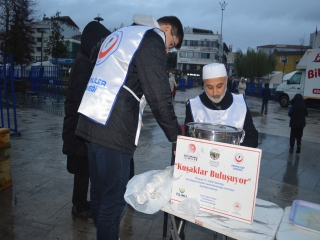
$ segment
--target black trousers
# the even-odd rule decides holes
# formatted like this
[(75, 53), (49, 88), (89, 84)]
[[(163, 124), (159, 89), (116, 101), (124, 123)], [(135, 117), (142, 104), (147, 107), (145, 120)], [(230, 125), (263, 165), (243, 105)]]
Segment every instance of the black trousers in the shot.
[(77, 211), (80, 212), (87, 210), (89, 207), (89, 203), (87, 199), (89, 183), (89, 174), (87, 175), (74, 174), (74, 183), (72, 201), (73, 205), (75, 206)]
[(295, 141), (296, 139), (297, 141), (297, 146), (301, 146), (301, 141), (303, 134), (303, 128), (291, 128), (290, 137), (290, 147), (294, 147)]

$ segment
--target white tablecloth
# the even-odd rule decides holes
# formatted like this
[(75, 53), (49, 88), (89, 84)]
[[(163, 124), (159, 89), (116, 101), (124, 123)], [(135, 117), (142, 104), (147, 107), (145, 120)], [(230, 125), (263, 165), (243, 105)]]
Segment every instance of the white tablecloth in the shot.
[(222, 216), (213, 214), (204, 213), (200, 213), (196, 218), (192, 218), (191, 216), (182, 214), (177, 212), (173, 210), (175, 206), (171, 205), (177, 203), (170, 203), (165, 207), (162, 210), (168, 213), (184, 219), (188, 221), (222, 234), (236, 239), (241, 239), (246, 240), (250, 239), (255, 240), (272, 240), (274, 239), (279, 225), (283, 215), (284, 210), (274, 203), (263, 200), (257, 198), (256, 203), (253, 222), (250, 224), (234, 220), (227, 217)]

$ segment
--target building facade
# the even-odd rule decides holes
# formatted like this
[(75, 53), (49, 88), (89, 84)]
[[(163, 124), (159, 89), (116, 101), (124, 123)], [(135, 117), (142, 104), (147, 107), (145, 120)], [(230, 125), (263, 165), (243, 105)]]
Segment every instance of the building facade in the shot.
[(215, 34), (210, 30), (201, 29), (188, 27), (184, 27), (184, 40), (180, 49), (177, 53), (177, 68), (183, 72), (183, 76), (186, 78), (190, 77), (195, 78), (201, 78), (202, 69), (204, 65), (216, 62), (226, 62), (226, 58), (228, 49), (224, 43), (224, 48), (220, 48), (221, 36), (220, 34)]
[[(59, 59), (59, 63), (68, 67), (73, 63), (76, 54), (80, 49), (80, 38), (81, 34), (77, 25), (73, 21), (70, 17), (66, 16), (60, 16), (60, 25), (63, 31), (62, 32), (65, 41), (69, 41), (68, 51), (63, 58)], [(34, 62), (49, 61), (56, 65), (58, 61), (50, 56), (45, 55), (44, 51), (46, 47), (47, 42), (52, 31), (51, 20), (48, 18), (43, 18), (43, 20), (38, 22), (33, 25), (34, 36), (36, 44), (34, 48), (33, 58)]]
[(275, 71), (279, 71), (285, 74), (292, 72), (296, 70), (296, 65), (297, 61), (299, 61), (304, 54), (307, 49), (310, 49), (310, 46), (296, 45), (290, 45), (276, 44), (274, 45), (268, 45), (258, 46), (257, 49), (258, 51), (262, 51), (266, 53), (268, 55), (274, 54), (276, 58), (276, 64)]

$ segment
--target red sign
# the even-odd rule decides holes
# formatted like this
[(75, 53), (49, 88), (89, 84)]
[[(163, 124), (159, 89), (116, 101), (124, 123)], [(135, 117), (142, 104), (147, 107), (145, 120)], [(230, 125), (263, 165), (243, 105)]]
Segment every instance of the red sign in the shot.
[(313, 89), (313, 94), (320, 94), (320, 89), (318, 87), (317, 89)]

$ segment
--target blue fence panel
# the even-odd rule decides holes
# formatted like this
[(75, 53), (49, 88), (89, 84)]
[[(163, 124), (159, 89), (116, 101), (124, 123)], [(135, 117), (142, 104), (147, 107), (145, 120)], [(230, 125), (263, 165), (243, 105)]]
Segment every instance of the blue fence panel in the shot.
[(248, 82), (246, 82), (246, 90), (245, 91), (246, 95), (251, 95), (251, 84)]
[(186, 80), (183, 78), (179, 80), (179, 90), (185, 91), (186, 87), (186, 83), (185, 85)]
[(28, 72), (25, 66), (17, 65), (19, 66), (15, 66), (14, 69), (13, 74), (14, 72), (14, 77), (15, 79), (28, 78), (29, 76)]
[(38, 66), (32, 66), (29, 74), (30, 84), (30, 90), (39, 94), (40, 88), (40, 67)]
[(42, 66), (31, 67), (30, 77), (31, 85), (31, 90), (37, 92), (39, 97), (56, 99), (58, 101), (62, 100), (63, 87), (63, 83), (62, 76), (63, 75), (62, 66)]
[(193, 79), (188, 79), (188, 88), (192, 88), (193, 86)]
[(253, 82), (254, 83), (250, 83), (250, 95), (253, 96), (255, 95), (255, 83)]
[(0, 105), (0, 109), (1, 127), (10, 128), (10, 136), (18, 135), (22, 135), (18, 130), (16, 111), (16, 102), (14, 84), (14, 79), (13, 58), (12, 54), (9, 55), (10, 63), (11, 64), (7, 64), (6, 61), (7, 57), (5, 53), (0, 53), (0, 59), (2, 63), (0, 67), (0, 98), (2, 102)]

